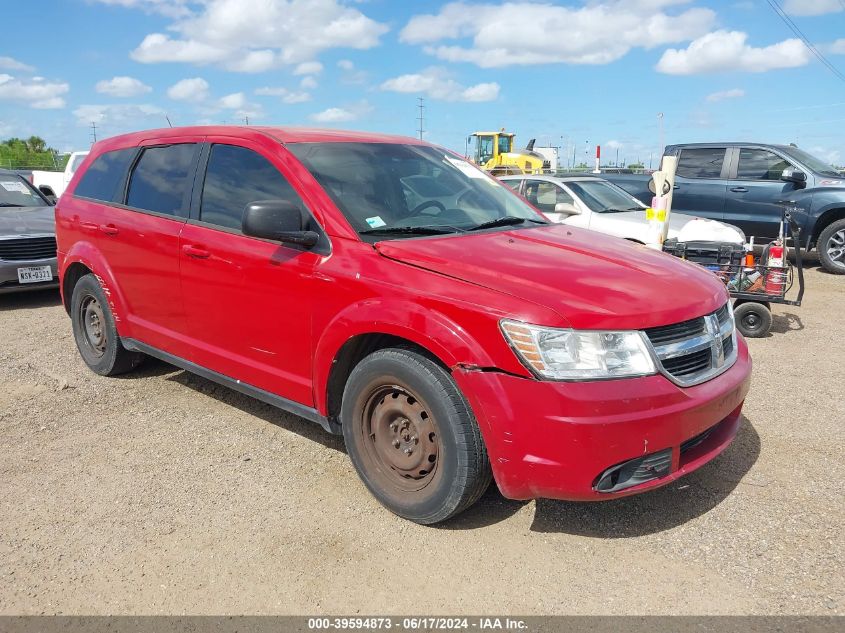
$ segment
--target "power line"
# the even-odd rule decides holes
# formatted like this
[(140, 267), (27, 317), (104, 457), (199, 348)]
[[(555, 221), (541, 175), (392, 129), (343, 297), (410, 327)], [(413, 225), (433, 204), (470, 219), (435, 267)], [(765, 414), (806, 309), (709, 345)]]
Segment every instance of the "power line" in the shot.
[(793, 32), (797, 36), (801, 39), (804, 44), (813, 55), (835, 75), (845, 83), (845, 75), (828, 60), (808, 39), (799, 28), (783, 10), (775, 0), (767, 0), (767, 2), (772, 9), (787, 25)]

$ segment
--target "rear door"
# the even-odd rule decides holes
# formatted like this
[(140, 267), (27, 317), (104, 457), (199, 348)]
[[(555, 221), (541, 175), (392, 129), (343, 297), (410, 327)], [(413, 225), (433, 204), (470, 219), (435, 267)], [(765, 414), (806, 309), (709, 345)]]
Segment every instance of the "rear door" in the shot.
[[(288, 199), (311, 217), (279, 155), (283, 150), (276, 144), (272, 150), (249, 141), (209, 137), (203, 160), (207, 166), (197, 179), (196, 189), (201, 192), (192, 205), (192, 216), (181, 235), (181, 277), (191, 341), (191, 361), (216, 372), (305, 405), (313, 406), (311, 370), (312, 358), (311, 316), (316, 296), (314, 270), (328, 253), (327, 238), (312, 250), (242, 235), (241, 224), (244, 209), (251, 201)], [(313, 219), (309, 219), (311, 230), (322, 231)]]
[(147, 141), (139, 150), (131, 169), (119, 204), (105, 207), (100, 222), (93, 229), (99, 236), (99, 243), (125, 298), (130, 335), (154, 347), (179, 356), (185, 353), (184, 336), (184, 316), (179, 279), (179, 235), (188, 217), (191, 193), (200, 145), (197, 138), (168, 139)]
[(759, 241), (777, 237), (783, 207), (777, 203), (796, 189), (794, 184), (780, 180), (783, 170), (794, 165), (784, 157), (767, 149), (756, 147), (733, 148), (724, 221), (742, 228), (748, 237), (753, 236)]
[(721, 221), (724, 215), (725, 199), (727, 187), (726, 147), (711, 147), (701, 148), (681, 148), (677, 167), (672, 204), (672, 211)]

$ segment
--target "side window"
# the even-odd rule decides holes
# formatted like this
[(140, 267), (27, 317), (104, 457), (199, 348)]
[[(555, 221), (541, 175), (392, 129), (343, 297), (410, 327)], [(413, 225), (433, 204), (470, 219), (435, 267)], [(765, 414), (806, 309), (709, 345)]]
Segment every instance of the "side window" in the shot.
[(95, 159), (82, 176), (75, 190), (74, 195), (105, 202), (115, 202), (122, 194), (122, 186), (125, 181), (126, 173), (137, 151), (137, 148), (128, 148), (104, 153)]
[(247, 148), (221, 144), (212, 145), (203, 188), (199, 219), (203, 222), (234, 229), (241, 229), (243, 211), (250, 202), (261, 200), (287, 200), (294, 203), (301, 208), (305, 208), (302, 201), (285, 178), (266, 158)]
[(197, 146), (193, 144), (174, 144), (176, 145), (149, 147), (144, 150), (130, 178), (126, 204), (135, 208), (173, 216), (186, 216), (188, 197), (193, 176), (193, 164)]
[(574, 203), (573, 198), (561, 188), (553, 183), (545, 181), (528, 181), (526, 184), (526, 190), (525, 197), (535, 206), (539, 209), (545, 212), (554, 212), (555, 205), (558, 203)]
[(768, 180), (774, 180), (779, 181), (783, 170), (791, 166), (787, 160), (769, 151), (760, 149), (741, 149), (739, 158), (737, 174), (737, 179)]
[(512, 190), (518, 192), (521, 181), (519, 180), (501, 180), (500, 182)]
[(725, 156), (725, 148), (696, 148), (692, 149), (682, 149), (676, 171), (677, 175), (689, 178), (720, 178)]

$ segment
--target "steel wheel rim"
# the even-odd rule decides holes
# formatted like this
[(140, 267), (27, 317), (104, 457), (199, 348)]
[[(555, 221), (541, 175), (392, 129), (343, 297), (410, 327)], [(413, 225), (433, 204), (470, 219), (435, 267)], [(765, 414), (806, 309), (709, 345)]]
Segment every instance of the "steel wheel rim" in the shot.
[(741, 320), (743, 327), (750, 331), (753, 331), (759, 329), (762, 323), (762, 319), (755, 313), (751, 312), (742, 316)]
[(108, 340), (106, 330), (105, 314), (97, 298), (91, 295), (87, 295), (80, 304), (79, 314), (82, 327), (82, 333), (86, 344), (95, 355), (101, 358), (105, 353)]
[(827, 253), (831, 260), (841, 264), (845, 264), (845, 229), (842, 229), (831, 235), (828, 241)]
[(374, 467), (371, 474), (381, 485), (387, 485), (405, 492), (417, 492), (431, 484), (440, 472), (438, 467), (442, 453), (441, 440), (438, 426), (428, 407), (413, 392), (402, 386), (392, 384), (375, 387), (366, 399), (361, 414), (361, 430), (365, 457)]

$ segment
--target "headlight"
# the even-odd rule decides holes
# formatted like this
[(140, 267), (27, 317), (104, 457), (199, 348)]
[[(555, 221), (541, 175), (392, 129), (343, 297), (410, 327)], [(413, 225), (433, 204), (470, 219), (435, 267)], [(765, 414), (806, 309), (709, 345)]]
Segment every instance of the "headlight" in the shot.
[(551, 380), (589, 380), (650, 375), (656, 373), (656, 368), (643, 333), (636, 331), (605, 331), (547, 328), (504, 319), (500, 324), (505, 337), (524, 364), (537, 375)]

